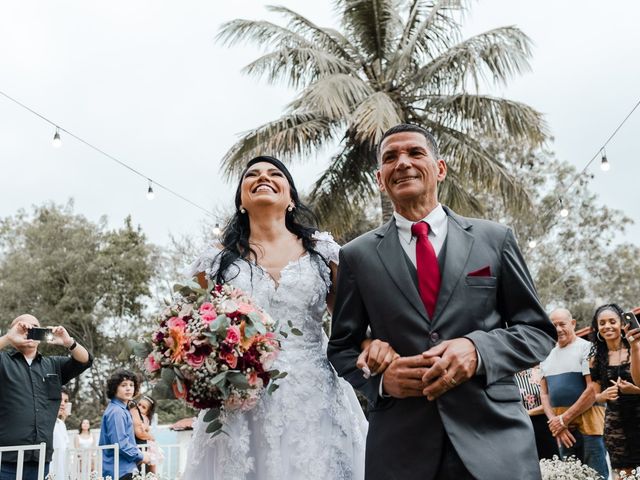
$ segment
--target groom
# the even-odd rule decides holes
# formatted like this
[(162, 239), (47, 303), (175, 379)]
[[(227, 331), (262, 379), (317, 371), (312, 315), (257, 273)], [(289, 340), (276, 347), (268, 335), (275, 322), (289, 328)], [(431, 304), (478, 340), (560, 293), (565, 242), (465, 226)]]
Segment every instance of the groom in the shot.
[[(389, 195), (396, 212), (388, 223), (350, 242), (340, 251), (340, 264), (328, 357), (338, 373), (370, 399), (366, 468), (366, 480), (522, 479), (539, 480), (540, 474), (532, 428), (512, 375), (542, 361), (554, 345), (554, 330), (537, 298), (534, 286), (510, 228), (489, 221), (461, 217), (437, 202), (437, 184), (446, 178), (447, 165), (438, 155), (435, 139), (420, 126), (400, 124), (385, 132), (379, 146), (377, 179), (380, 190)], [(365, 378), (355, 364), (368, 329), (372, 338), (389, 343), (400, 355), (381, 376)]]

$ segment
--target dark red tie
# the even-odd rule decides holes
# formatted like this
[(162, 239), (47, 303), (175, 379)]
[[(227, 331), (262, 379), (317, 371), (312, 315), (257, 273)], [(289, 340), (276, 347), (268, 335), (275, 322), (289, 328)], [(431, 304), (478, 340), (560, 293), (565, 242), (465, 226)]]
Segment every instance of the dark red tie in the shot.
[(438, 261), (433, 247), (428, 238), (429, 226), (426, 222), (419, 222), (412, 225), (411, 232), (417, 238), (416, 249), (416, 262), (419, 292), (428, 314), (429, 318), (433, 318), (440, 286), (440, 274)]

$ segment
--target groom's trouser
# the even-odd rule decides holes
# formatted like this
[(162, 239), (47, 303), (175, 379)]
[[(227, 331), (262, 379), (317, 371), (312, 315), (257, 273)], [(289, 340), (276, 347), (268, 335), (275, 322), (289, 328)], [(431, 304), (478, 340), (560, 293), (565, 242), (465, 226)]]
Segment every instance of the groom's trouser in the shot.
[(449, 480), (453, 479), (458, 480), (476, 480), (469, 472), (464, 465), (458, 454), (455, 450), (446, 433), (445, 434), (440, 463), (435, 480)]

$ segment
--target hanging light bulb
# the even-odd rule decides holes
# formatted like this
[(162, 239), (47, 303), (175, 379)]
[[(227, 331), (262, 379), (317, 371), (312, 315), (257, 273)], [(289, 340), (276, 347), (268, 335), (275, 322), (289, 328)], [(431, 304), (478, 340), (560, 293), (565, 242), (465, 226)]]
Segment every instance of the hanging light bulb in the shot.
[(568, 216), (569, 214), (569, 212), (567, 208), (563, 206), (562, 198), (559, 198), (560, 208), (561, 206), (560, 212), (559, 210), (559, 215), (564, 218)]
[(214, 235), (219, 236), (221, 232), (221, 230), (219, 224), (220, 223), (216, 223), (216, 224), (213, 230)]
[(150, 179), (149, 181), (149, 184), (146, 196), (148, 200), (152, 200), (155, 198), (155, 194), (152, 187), (152, 183)]
[(537, 241), (534, 239), (530, 239), (528, 243), (529, 248), (533, 249), (534, 248), (537, 246)]
[(600, 166), (601, 170), (605, 171), (605, 172), (610, 170), (611, 166), (608, 160), (606, 154), (606, 152), (603, 148), (602, 153), (601, 162)]
[(56, 127), (56, 129), (52, 142), (52, 146), (56, 148), (59, 148), (62, 144), (61, 138), (60, 136), (58, 127)]

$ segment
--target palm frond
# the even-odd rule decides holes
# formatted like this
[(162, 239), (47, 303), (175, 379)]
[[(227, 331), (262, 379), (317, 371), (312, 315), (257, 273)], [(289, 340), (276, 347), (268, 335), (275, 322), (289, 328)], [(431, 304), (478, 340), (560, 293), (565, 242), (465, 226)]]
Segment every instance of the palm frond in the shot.
[(226, 153), (221, 162), (226, 176), (231, 177), (240, 173), (248, 160), (256, 156), (266, 154), (276, 156), (285, 163), (289, 163), (294, 157), (302, 159), (313, 154), (315, 150), (331, 139), (335, 133), (336, 126), (329, 120), (313, 113), (292, 113), (284, 116), (274, 121), (265, 124), (244, 134), (240, 140)]
[(265, 49), (274, 46), (278, 48), (287, 47), (299, 47), (304, 46), (312, 48), (314, 44), (301, 35), (289, 29), (268, 21), (260, 21), (244, 19), (237, 19), (224, 23), (221, 27), (215, 39), (226, 46), (232, 46), (242, 42), (253, 43)]
[(483, 205), (478, 200), (475, 195), (468, 190), (466, 182), (460, 176), (458, 171), (453, 167), (449, 166), (446, 179), (438, 186), (438, 198), (441, 203), (446, 205), (457, 213), (468, 216), (483, 216), (484, 210)]
[(452, 43), (458, 40), (460, 35), (460, 25), (453, 17), (454, 13), (463, 9), (463, 0), (441, 0), (435, 3), (416, 0), (412, 4), (408, 18), (394, 54), (389, 66), (388, 77), (392, 79), (407, 69), (411, 70), (411, 63), (419, 65), (433, 58), (450, 47)]
[(546, 124), (541, 114), (526, 104), (502, 98), (485, 95), (463, 94), (440, 96), (428, 96), (424, 102), (424, 111), (428, 113), (430, 119), (476, 138), (510, 138), (517, 142), (527, 141), (534, 147), (540, 145), (548, 138), (548, 132)]
[(466, 83), (470, 81), (478, 88), (481, 79), (491, 80), (495, 83), (504, 84), (513, 75), (530, 69), (528, 60), (530, 56), (531, 44), (530, 40), (522, 31), (515, 27), (502, 27), (478, 35), (465, 40), (450, 48), (403, 80), (403, 88), (406, 93), (418, 97), (429, 94), (438, 93), (454, 93), (464, 89)]
[(384, 132), (393, 126), (402, 122), (401, 114), (397, 106), (391, 98), (384, 92), (375, 92), (367, 98), (359, 105), (354, 112), (349, 123), (349, 130), (356, 141), (374, 146), (378, 144)]
[(375, 183), (375, 170), (376, 166), (375, 153), (364, 145), (349, 141), (340, 153), (333, 158), (328, 168), (315, 182), (310, 195), (312, 206), (322, 225), (336, 235), (340, 236), (354, 227), (353, 222), (361, 217), (360, 213), (376, 192)]
[(395, 32), (401, 28), (402, 23), (397, 11), (397, 0), (336, 0), (336, 6), (341, 12), (343, 26), (358, 47), (362, 50), (365, 56), (371, 61), (381, 61), (388, 56), (388, 50), (392, 45), (389, 40), (395, 37)]
[(291, 111), (313, 111), (319, 115), (336, 121), (348, 119), (355, 107), (369, 97), (373, 92), (370, 86), (360, 78), (345, 74), (335, 74), (318, 79), (303, 91), (288, 107)]
[(505, 204), (509, 206), (512, 211), (517, 211), (527, 207), (531, 204), (530, 196), (523, 185), (498, 159), (491, 156), (481, 144), (462, 132), (433, 122), (429, 120), (423, 119), (423, 124), (427, 126), (438, 138), (441, 155), (454, 170), (459, 172), (458, 177), (469, 186), (483, 189), (500, 194)]
[(282, 6), (268, 6), (267, 9), (274, 12), (282, 14), (289, 18), (289, 28), (299, 33), (304, 36), (307, 35), (311, 38), (318, 49), (323, 49), (333, 54), (354, 65), (362, 65), (364, 61), (356, 47), (343, 35), (334, 29), (319, 26), (305, 17), (290, 9)]
[(265, 77), (268, 83), (275, 84), (285, 81), (290, 87), (298, 88), (315, 80), (319, 77), (342, 73), (349, 74), (357, 71), (353, 65), (329, 52), (320, 49), (309, 47), (293, 47), (289, 48), (281, 48), (273, 52), (263, 55), (243, 68), (243, 73), (259, 77)]

